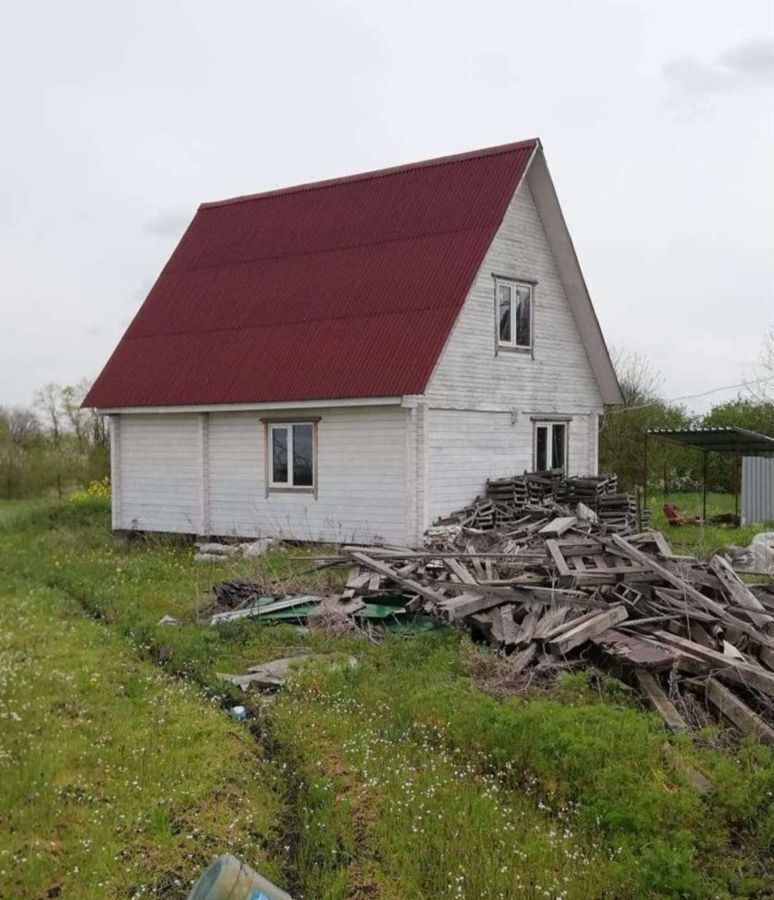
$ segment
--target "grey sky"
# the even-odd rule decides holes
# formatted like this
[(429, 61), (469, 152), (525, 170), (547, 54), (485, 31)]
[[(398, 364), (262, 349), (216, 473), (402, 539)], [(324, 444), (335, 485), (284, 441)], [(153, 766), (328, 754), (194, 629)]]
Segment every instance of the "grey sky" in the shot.
[(752, 375), (764, 330), (774, 322), (774, 4), (768, 0), (741, 3), (651, 0), (534, 3), (400, 0), (275, 3), (240, 0), (130, 0), (120, 3), (75, 0), (5, 5), (0, 43), (0, 314), (0, 403), (25, 403), (44, 381), (70, 382), (98, 373), (200, 202), (530, 137), (540, 136), (608, 342), (645, 354), (664, 375), (663, 393), (671, 397), (734, 383)]

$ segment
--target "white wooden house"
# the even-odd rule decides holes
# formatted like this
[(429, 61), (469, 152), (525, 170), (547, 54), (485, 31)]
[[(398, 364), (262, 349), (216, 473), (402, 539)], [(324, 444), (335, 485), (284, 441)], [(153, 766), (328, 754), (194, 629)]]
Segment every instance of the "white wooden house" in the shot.
[(463, 506), (484, 489), (486, 479), (554, 466), (581, 475), (596, 472), (598, 420), (605, 404), (620, 403), (619, 388), (538, 140), (533, 140), (377, 172), (202, 205), (85, 402), (111, 417), (114, 528), (248, 537), (278, 534), (302, 540), (414, 542), (437, 516)]

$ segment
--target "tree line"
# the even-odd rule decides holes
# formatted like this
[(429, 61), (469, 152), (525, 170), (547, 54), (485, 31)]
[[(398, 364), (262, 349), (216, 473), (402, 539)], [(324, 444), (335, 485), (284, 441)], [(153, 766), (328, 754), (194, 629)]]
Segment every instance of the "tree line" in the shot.
[[(691, 413), (683, 406), (661, 398), (658, 390), (660, 379), (645, 358), (635, 353), (613, 352), (613, 360), (624, 399), (623, 406), (607, 410), (601, 424), (599, 447), (600, 472), (617, 472), (621, 488), (631, 491), (644, 484), (645, 470), (644, 445), (646, 432), (650, 429), (736, 426), (774, 437), (774, 326), (764, 338), (758, 374), (735, 399), (717, 403), (704, 415)], [(651, 440), (648, 447), (648, 490), (674, 492), (698, 490), (702, 482), (703, 459), (700, 451)], [(729, 493), (737, 489), (738, 463), (734, 454), (709, 453), (707, 461), (708, 490)]]
[(63, 496), (74, 488), (81, 487), (109, 475), (109, 424), (92, 409), (80, 409), (90, 385), (86, 378), (73, 385), (48, 384), (36, 392), (31, 406), (0, 406), (0, 496), (10, 500), (48, 495)]

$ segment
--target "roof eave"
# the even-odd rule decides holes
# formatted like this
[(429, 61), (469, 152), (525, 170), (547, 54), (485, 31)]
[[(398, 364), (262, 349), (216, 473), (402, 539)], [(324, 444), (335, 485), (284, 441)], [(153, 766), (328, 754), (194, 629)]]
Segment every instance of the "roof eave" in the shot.
[(597, 383), (602, 401), (606, 405), (621, 405), (624, 401), (623, 396), (606, 342), (583, 275), (577, 255), (545, 158), (542, 146), (538, 146), (526, 173), (543, 226), (556, 263), (558, 272), (574, 314), (589, 361)]

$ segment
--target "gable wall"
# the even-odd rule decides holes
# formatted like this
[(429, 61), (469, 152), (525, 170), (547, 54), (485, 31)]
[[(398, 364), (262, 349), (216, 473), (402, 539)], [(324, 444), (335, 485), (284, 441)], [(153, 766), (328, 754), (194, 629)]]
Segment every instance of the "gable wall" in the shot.
[[(486, 478), (510, 475), (533, 469), (533, 417), (569, 416), (569, 473), (589, 474), (597, 470), (597, 415), (603, 411), (600, 393), (550, 249), (527, 178), (512, 199), (502, 225), (480, 269), (426, 392), (429, 415), (428, 464), (428, 496), (426, 522), (466, 504), (484, 490)], [(495, 351), (494, 274), (537, 282), (535, 293), (533, 352)]]

